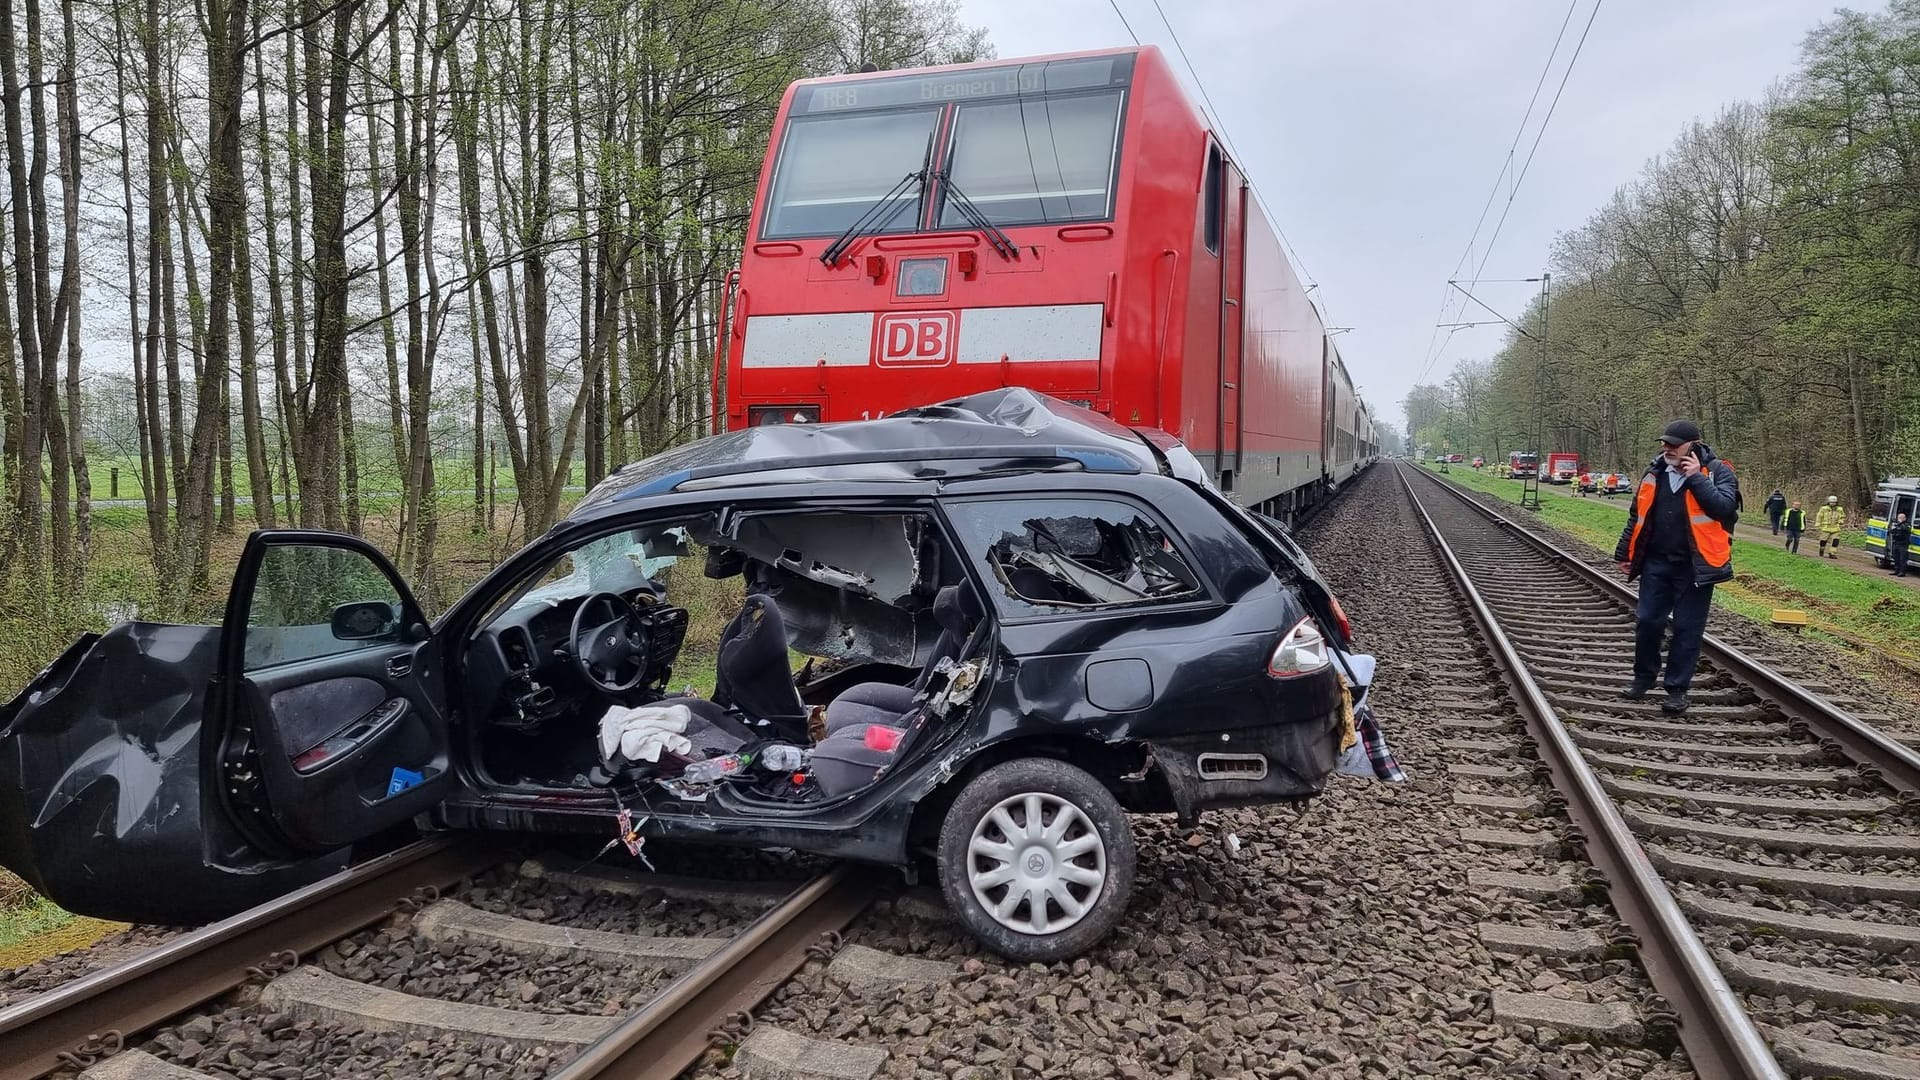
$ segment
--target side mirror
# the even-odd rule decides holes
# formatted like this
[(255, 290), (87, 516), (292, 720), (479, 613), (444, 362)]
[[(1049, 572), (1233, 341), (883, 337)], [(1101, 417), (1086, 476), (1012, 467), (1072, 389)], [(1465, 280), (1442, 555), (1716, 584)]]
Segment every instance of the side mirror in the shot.
[(342, 603), (332, 609), (330, 622), (332, 634), (336, 639), (348, 641), (367, 641), (392, 638), (398, 628), (398, 616), (393, 603), (379, 601)]

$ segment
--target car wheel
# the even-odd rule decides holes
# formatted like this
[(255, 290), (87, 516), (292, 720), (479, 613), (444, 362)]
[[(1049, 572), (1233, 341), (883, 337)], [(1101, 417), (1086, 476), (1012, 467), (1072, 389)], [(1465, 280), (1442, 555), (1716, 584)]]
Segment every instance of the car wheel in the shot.
[(1101, 940), (1123, 916), (1132, 891), (1136, 854), (1129, 821), (1111, 792), (1085, 771), (1055, 759), (1027, 758), (995, 765), (970, 781), (944, 816), (938, 847), (939, 876), (947, 904), (973, 934), (994, 951), (1013, 960), (1047, 962), (1074, 957)]

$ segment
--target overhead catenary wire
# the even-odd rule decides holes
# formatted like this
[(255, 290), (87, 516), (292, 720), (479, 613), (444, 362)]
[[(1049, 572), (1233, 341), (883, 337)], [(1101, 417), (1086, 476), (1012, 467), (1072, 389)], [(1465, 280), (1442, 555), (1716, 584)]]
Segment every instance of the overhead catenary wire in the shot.
[(1132, 28), (1118, 4), (1117, 0), (1109, 0), (1110, 5), (1113, 9), (1135, 45), (1140, 45), (1139, 38)]
[[(1480, 259), (1473, 265), (1473, 284), (1478, 283), (1523, 180), (1535, 155), (1573, 68), (1577, 61), (1603, 0), (1595, 0), (1579, 40), (1569, 58), (1550, 106), (1536, 130), (1526, 161), (1518, 171), (1514, 170), (1515, 157), (1545, 83), (1550, 74), (1580, 0), (1571, 0), (1511, 143), (1505, 154), (1469, 239), (1449, 276), (1449, 280), (1456, 279), (1472, 259), (1482, 229), (1493, 204), (1506, 183), (1507, 198), (1493, 234), (1481, 251)], [(1448, 305), (1454, 301), (1450, 285), (1442, 288), (1442, 298), (1421, 371), (1414, 380), (1416, 384), (1425, 379), (1444, 353), (1455, 331), (1451, 328), (1443, 339), (1439, 333), (1445, 326)]]
[[(1151, 0), (1156, 12), (1169, 34), (1171, 42), (1199, 91), (1206, 114), (1236, 162), (1245, 164), (1210, 97), (1203, 80), (1185, 51), (1177, 32), (1166, 15), (1159, 0)], [(1319, 284), (1290, 240), (1253, 179), (1243, 173), (1245, 181), (1255, 200), (1301, 274), (1306, 280), (1309, 291), (1319, 288)], [(1332, 321), (1331, 310), (1323, 291), (1316, 308), (1326, 321)]]

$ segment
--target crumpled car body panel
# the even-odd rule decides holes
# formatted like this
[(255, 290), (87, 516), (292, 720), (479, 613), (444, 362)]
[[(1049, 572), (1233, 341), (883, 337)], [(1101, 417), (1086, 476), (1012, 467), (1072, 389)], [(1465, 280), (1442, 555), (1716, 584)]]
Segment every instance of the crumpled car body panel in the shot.
[(256, 862), (213, 805), (202, 737), (207, 693), (215, 669), (219, 628), (132, 622), (80, 639), (0, 712), (0, 862), (68, 911), (106, 919), (190, 925), (218, 919), (341, 869), (346, 853), (294, 864)]

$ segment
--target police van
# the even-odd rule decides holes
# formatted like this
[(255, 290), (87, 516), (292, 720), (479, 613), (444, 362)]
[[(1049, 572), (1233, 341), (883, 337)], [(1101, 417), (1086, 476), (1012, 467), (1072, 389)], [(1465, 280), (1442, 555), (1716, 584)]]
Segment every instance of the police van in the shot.
[(1920, 477), (1892, 477), (1883, 482), (1876, 491), (1866, 524), (1865, 541), (1868, 551), (1873, 554), (1877, 565), (1886, 568), (1889, 564), (1887, 549), (1889, 525), (1902, 513), (1906, 514), (1911, 525), (1920, 515)]

